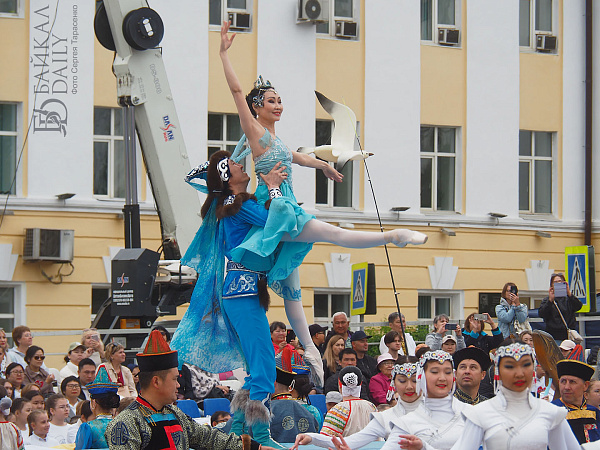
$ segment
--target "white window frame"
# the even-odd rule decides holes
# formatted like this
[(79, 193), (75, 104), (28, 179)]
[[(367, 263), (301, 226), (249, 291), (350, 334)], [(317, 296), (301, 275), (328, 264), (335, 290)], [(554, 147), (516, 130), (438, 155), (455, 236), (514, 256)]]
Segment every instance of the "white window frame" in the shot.
[[(227, 8), (227, 0), (220, 0), (221, 4), (221, 23), (217, 24), (210, 24), (210, 12), (209, 15), (209, 29), (212, 31), (220, 31), (221, 25), (223, 21), (227, 21), (229, 17), (229, 13), (242, 13), (250, 15), (250, 26), (248, 30), (238, 30), (240, 29), (233, 30), (237, 33), (248, 33), (252, 32), (254, 24), (253, 17), (253, 0), (246, 0), (246, 9), (232, 8)], [(210, 9), (210, 2), (209, 7)]]
[[(360, 177), (360, 161), (348, 161), (348, 164), (352, 164), (352, 175), (351, 196), (351, 202), (350, 206), (338, 206), (334, 204), (335, 185), (335, 181), (327, 179), (327, 203), (316, 203), (316, 194), (317, 190), (316, 179), (315, 180), (315, 207), (318, 209), (325, 209), (330, 210), (332, 209), (342, 211), (354, 211), (357, 209), (355, 205), (359, 204), (358, 182)], [(324, 120), (318, 119), (317, 122), (330, 122), (331, 132), (333, 132), (334, 126), (334, 122), (331, 120)], [(357, 130), (360, 129), (358, 122), (357, 124)], [(335, 165), (334, 163), (330, 162), (331, 167)]]
[(432, 316), (428, 318), (418, 317), (418, 321), (426, 321), (429, 325), (431, 320), (436, 316), (435, 308), (435, 298), (450, 298), (451, 311), (450, 312), (450, 320), (453, 321), (464, 320), (464, 291), (452, 290), (418, 290), (417, 305), (417, 317), (418, 315), (418, 296), (431, 296), (431, 304), (430, 308)]
[(209, 112), (207, 118), (207, 124), (208, 122), (208, 116), (221, 116), (223, 126), (222, 131), (222, 139), (218, 140), (207, 140), (207, 161), (210, 156), (208, 153), (209, 151), (209, 147), (219, 147), (220, 150), (228, 150), (226, 146), (236, 146), (241, 136), (241, 134), (237, 140), (227, 140), (227, 116), (237, 116), (237, 114), (212, 112)]
[(6, 194), (0, 194), (1, 198), (7, 195), (12, 196), (18, 196), (21, 194), (22, 168), (20, 163), (19, 165), (19, 158), (22, 147), (22, 131), (23, 127), (22, 120), (22, 103), (18, 102), (0, 102), (0, 103), (5, 104), (16, 105), (16, 131), (4, 131), (0, 130), (0, 136), (12, 136), (16, 137), (15, 142), (15, 167), (16, 175), (15, 180), (14, 193)]
[[(94, 134), (94, 143), (99, 142), (104, 142), (108, 144), (108, 181), (108, 192), (105, 194), (98, 194), (94, 193), (94, 198), (105, 200), (105, 199), (116, 200), (122, 200), (126, 197), (119, 197), (115, 196), (115, 141), (123, 141), (123, 145), (125, 147), (125, 137), (114, 134), (115, 124), (115, 111), (121, 111), (121, 108), (117, 108), (102, 106), (94, 106), (94, 114), (96, 109), (97, 108), (110, 109), (110, 135)], [(140, 161), (140, 148), (139, 141), (136, 141), (136, 161)], [(94, 173), (92, 176), (92, 192), (94, 192)], [(123, 134), (125, 134), (125, 117), (123, 117)], [(92, 163), (93, 165), (94, 157), (92, 152)], [(137, 168), (139, 171), (139, 162)], [(127, 183), (125, 179), (123, 183)], [(126, 149), (123, 147), (123, 152)]]
[(24, 0), (16, 0), (16, 13), (12, 13), (2, 12), (0, 10), (0, 18), (24, 18)]
[[(347, 0), (352, 2), (352, 17), (339, 16), (335, 16), (335, 0), (329, 0), (329, 24), (327, 33), (316, 31), (316, 37), (323, 39), (335, 39), (349, 41), (358, 41), (360, 37), (360, 0)], [(357, 30), (356, 37), (339, 37), (335, 35), (335, 21), (344, 21), (357, 23)]]
[[(446, 214), (459, 212), (462, 206), (460, 194), (462, 191), (462, 178), (461, 174), (462, 160), (462, 128), (451, 126), (439, 126), (427, 124), (422, 124), (421, 127), (430, 128), (434, 128), (434, 152), (426, 152), (420, 151), (419, 163), (423, 158), (429, 158), (433, 160), (432, 169), (432, 204), (430, 208), (420, 206), (421, 212), (426, 213)], [(455, 150), (454, 157), (455, 161), (454, 170), (454, 210), (437, 210), (437, 169), (438, 163), (437, 158), (442, 157), (450, 157), (448, 153), (438, 153), (437, 149), (438, 145), (438, 130), (441, 128), (451, 128), (455, 130)]]
[[(549, 34), (553, 36), (557, 36), (559, 27), (559, 1), (555, 0), (552, 0), (552, 31), (540, 30), (535, 30), (535, 15), (537, 0), (529, 0), (530, 4), (529, 17), (529, 46), (521, 46), (519, 41), (520, 51), (525, 52), (538, 53), (536, 50), (536, 34)], [(545, 54), (556, 55), (558, 51), (558, 41), (556, 51), (544, 52), (538, 52), (541, 54)], [(519, 20), (519, 28), (520, 26), (520, 18)], [(519, 37), (520, 35), (520, 27), (519, 29)]]
[[(532, 216), (539, 218), (547, 217), (550, 218), (555, 218), (555, 213), (557, 210), (557, 159), (556, 155), (557, 137), (557, 133), (553, 131), (527, 130), (519, 130), (522, 131), (527, 131), (531, 132), (531, 156), (518, 155), (519, 161), (519, 172), (521, 162), (529, 162), (529, 210), (519, 210), (519, 215), (523, 217)], [(551, 176), (552, 176), (551, 185), (552, 190), (551, 199), (551, 210), (549, 213), (543, 212), (538, 213), (534, 211), (535, 199), (535, 174), (534, 165), (535, 161), (550, 161), (552, 165)], [(551, 157), (534, 156), (535, 148), (535, 132), (540, 132), (551, 133), (552, 140)], [(519, 181), (518, 193), (520, 198), (521, 185)]]
[[(348, 311), (346, 312), (348, 315), (351, 323), (358, 323), (360, 320), (360, 316), (356, 316), (350, 317), (349, 313), (351, 305), (351, 288), (340, 288), (338, 289), (315, 289), (313, 293), (313, 314), (314, 322), (322, 325), (326, 325), (331, 326), (332, 316), (335, 313), (340, 311), (336, 310), (332, 310), (332, 304), (331, 295), (346, 295), (348, 298)], [(328, 295), (328, 317), (316, 316), (314, 312), (314, 303), (316, 295)]]
[[(455, 0), (455, 25), (438, 23), (438, 0), (431, 0), (432, 4), (432, 40), (427, 40), (421, 39), (421, 44), (437, 45), (450, 48), (460, 48), (462, 45), (462, 29), (461, 25), (462, 11), (462, 0)], [(456, 45), (445, 45), (439, 44), (439, 40), (438, 31), (440, 27), (443, 28), (459, 29), (459, 43)], [(419, 33), (421, 34), (421, 29), (419, 29)]]
[[(14, 291), (14, 295), (13, 314), (0, 314), (0, 318), (4, 318), (13, 319), (13, 327), (27, 324), (26, 317), (26, 285), (23, 283), (1, 282), (0, 287), (5, 288), (12, 288)], [(11, 330), (7, 330), (5, 329), (7, 337), (10, 339)]]

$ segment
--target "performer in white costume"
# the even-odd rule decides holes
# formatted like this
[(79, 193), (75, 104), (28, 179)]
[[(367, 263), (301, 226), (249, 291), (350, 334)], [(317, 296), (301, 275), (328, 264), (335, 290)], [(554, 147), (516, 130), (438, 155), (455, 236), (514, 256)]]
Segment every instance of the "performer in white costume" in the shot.
[[(392, 372), (392, 383), (395, 387), (398, 398), (395, 406), (382, 412), (371, 412), (371, 420), (367, 426), (359, 432), (345, 438), (347, 446), (352, 449), (357, 449), (381, 438), (387, 439), (391, 431), (390, 422), (413, 411), (419, 406), (422, 397), (416, 391), (416, 357), (401, 357), (405, 360), (400, 364), (396, 364)], [(334, 448), (334, 443), (331, 437), (323, 434), (315, 433), (305, 433), (297, 436), (293, 449), (298, 449), (298, 446), (311, 444), (325, 448)]]
[[(495, 360), (495, 386), (496, 396), (492, 399), (464, 410), (465, 426), (460, 438), (452, 448), (454, 450), (477, 450), (482, 445), (484, 450), (511, 449), (544, 450), (548, 447), (552, 450), (570, 450), (581, 449), (565, 418), (568, 411), (531, 395), (531, 386), (534, 374), (534, 356), (532, 348), (522, 342), (511, 339), (505, 341), (497, 350)], [(401, 447), (413, 449), (429, 448), (413, 436), (407, 436)]]
[(450, 449), (460, 437), (464, 429), (464, 419), (461, 413), (473, 406), (461, 402), (453, 396), (454, 386), (453, 360), (451, 355), (442, 350), (426, 352), (420, 359), (417, 365), (417, 392), (422, 394), (424, 398), (416, 410), (402, 417), (391, 420), (391, 432), (382, 450), (398, 449), (401, 438), (408, 435), (422, 446), (414, 448), (423, 448)]

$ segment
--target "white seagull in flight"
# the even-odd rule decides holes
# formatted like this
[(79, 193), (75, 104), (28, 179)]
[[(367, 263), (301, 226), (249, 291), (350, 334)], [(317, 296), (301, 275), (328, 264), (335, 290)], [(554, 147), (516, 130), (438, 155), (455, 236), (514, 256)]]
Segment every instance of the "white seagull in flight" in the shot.
[(354, 112), (348, 107), (342, 104), (332, 101), (319, 92), (315, 91), (316, 96), (322, 106), (334, 120), (334, 128), (331, 139), (331, 144), (315, 147), (301, 147), (297, 150), (302, 153), (313, 153), (319, 158), (326, 161), (334, 162), (336, 170), (341, 171), (347, 162), (351, 160), (363, 160), (374, 154), (361, 151), (355, 151), (356, 134), (355, 130), (356, 122), (356, 117)]

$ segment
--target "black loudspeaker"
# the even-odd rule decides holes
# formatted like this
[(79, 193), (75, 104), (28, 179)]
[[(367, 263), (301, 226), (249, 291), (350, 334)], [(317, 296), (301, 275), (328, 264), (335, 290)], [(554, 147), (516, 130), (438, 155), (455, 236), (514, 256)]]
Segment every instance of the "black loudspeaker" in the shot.
[(120, 250), (112, 261), (111, 279), (112, 297), (111, 315), (125, 317), (156, 316), (156, 306), (151, 303), (151, 297), (160, 255), (156, 252), (147, 249), (133, 248)]
[(376, 283), (375, 264), (369, 262), (368, 267), (367, 276), (366, 299), (366, 306), (365, 315), (373, 315), (377, 313), (376, 294)]

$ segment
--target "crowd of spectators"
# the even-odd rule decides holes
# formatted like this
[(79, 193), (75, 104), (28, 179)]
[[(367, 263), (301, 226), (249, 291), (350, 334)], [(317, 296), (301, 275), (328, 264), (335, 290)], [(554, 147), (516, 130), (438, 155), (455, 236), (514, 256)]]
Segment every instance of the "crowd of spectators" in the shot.
[[(272, 406), (273, 417), (283, 416), (288, 420), (286, 427), (273, 422), (271, 432), (275, 441), (307, 444), (315, 438), (306, 431), (332, 437), (348, 437), (370, 426), (371, 413), (394, 407), (400, 403), (407, 410), (419, 395), (407, 377), (398, 376), (398, 366), (416, 362), (425, 352), (440, 350), (452, 355), (456, 384), (454, 396), (461, 402), (476, 405), (494, 396), (494, 373), (493, 354), (506, 337), (514, 337), (533, 347), (534, 342), (526, 304), (520, 302), (517, 285), (507, 282), (502, 291), (502, 297), (495, 310), (497, 322), (487, 313), (470, 313), (463, 322), (442, 313), (434, 317), (424, 343), (417, 343), (408, 331), (405, 316), (395, 312), (388, 316), (389, 331), (372, 343), (379, 351), (376, 357), (369, 354), (371, 336), (360, 330), (351, 332), (349, 319), (344, 312), (335, 313), (331, 319), (332, 329), (316, 324), (309, 326), (310, 337), (321, 353), (325, 377), (321, 387), (308, 377), (277, 379)], [(33, 343), (34, 338), (28, 326), (17, 326), (12, 331), (13, 348), (9, 348), (6, 332), (0, 329), (0, 412), (18, 435), (23, 437), (25, 444), (49, 447), (74, 443), (80, 426), (100, 414), (115, 416), (119, 410), (91, 401), (87, 385), (93, 382), (100, 368), (106, 369), (109, 379), (119, 385), (120, 411), (139, 394), (139, 368), (136, 364), (125, 365), (127, 357), (124, 346), (113, 342), (104, 345), (99, 332), (92, 328), (83, 330), (81, 340), (68, 345), (62, 368), (47, 368), (44, 348)], [(566, 283), (562, 274), (553, 274), (548, 297), (543, 300), (538, 312), (565, 359), (584, 361), (586, 353), (580, 342), (569, 341), (569, 329), (575, 328), (575, 314), (582, 304), (567, 290), (566, 295), (554, 294), (555, 283)], [(194, 400), (202, 411), (206, 398), (222, 398), (232, 400), (237, 386), (232, 372), (221, 374), (210, 373), (185, 363), (180, 370), (178, 400)], [(600, 406), (600, 383), (596, 375), (591, 381), (573, 384), (572, 390), (555, 393), (575, 405)], [(284, 322), (275, 321), (270, 326), (274, 355), (285, 353), (303, 354), (302, 345)], [(536, 364), (533, 395), (551, 402), (556, 387), (540, 365)], [(226, 411), (212, 413), (209, 424), (227, 431), (227, 425), (232, 416)], [(320, 410), (310, 403), (311, 394), (325, 394), (326, 411)], [(599, 347), (591, 349), (588, 361), (596, 365)], [(170, 333), (162, 327), (157, 326), (166, 341), (170, 342)]]

